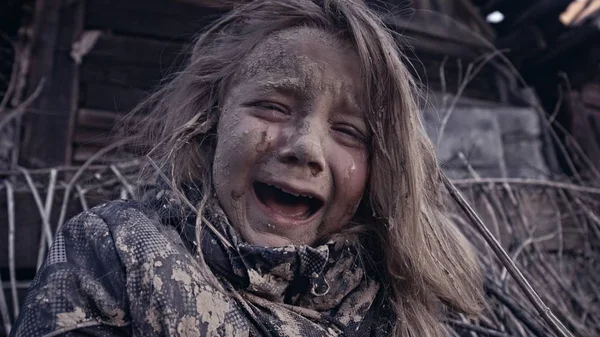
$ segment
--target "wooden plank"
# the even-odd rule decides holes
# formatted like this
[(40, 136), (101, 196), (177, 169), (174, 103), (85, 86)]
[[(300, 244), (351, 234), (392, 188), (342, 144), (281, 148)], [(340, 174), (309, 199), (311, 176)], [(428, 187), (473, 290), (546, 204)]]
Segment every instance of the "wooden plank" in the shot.
[(79, 127), (75, 129), (73, 140), (74, 142), (74, 146), (78, 146), (82, 147), (89, 146), (95, 146), (104, 147), (111, 144), (114, 139), (114, 133), (111, 128), (106, 130), (100, 129), (95, 129), (83, 127)]
[(103, 110), (116, 112), (124, 114), (130, 112), (142, 99), (149, 94), (145, 91), (140, 89), (118, 85), (107, 84), (95, 82), (82, 82), (80, 90), (81, 91), (79, 106), (83, 108), (98, 110)]
[(187, 3), (192, 4), (198, 6), (206, 7), (227, 8), (232, 8), (235, 2), (240, 3), (241, 1), (237, 1), (215, 0), (175, 0), (175, 1), (183, 3)]
[[(80, 165), (87, 161), (89, 158), (103, 148), (103, 146), (91, 145), (84, 146), (74, 146), (73, 155), (73, 164)], [(122, 161), (124, 157), (123, 153), (117, 152), (119, 153), (110, 153), (104, 155), (96, 161), (96, 163), (117, 162)]]
[(198, 19), (199, 17), (208, 13), (221, 13), (224, 11), (219, 11), (207, 7), (203, 7), (181, 1), (167, 0), (130, 0), (126, 1), (116, 0), (95, 0), (87, 6), (86, 12), (90, 12), (97, 8), (110, 11), (115, 11), (135, 12), (140, 14), (138, 15), (148, 14), (183, 17), (194, 18)]
[(142, 90), (154, 90), (164, 79), (168, 72), (157, 67), (121, 64), (94, 63), (89, 61), (82, 63), (81, 70), (81, 81), (84, 83), (98, 83), (106, 85), (117, 86)]
[[(127, 129), (139, 123), (142, 117), (132, 117), (126, 122), (130, 123), (119, 125), (124, 115), (118, 112), (110, 111), (87, 109), (80, 109), (78, 112), (78, 120), (73, 139), (73, 164), (81, 164), (87, 160), (98, 151), (111, 144), (122, 136), (114, 128), (118, 126)], [(149, 149), (143, 148), (143, 144), (126, 144), (118, 150), (102, 157), (99, 161), (115, 161), (126, 158), (131, 158), (131, 153), (142, 153)]]
[(78, 116), (77, 125), (80, 127), (84, 127), (96, 129), (106, 130), (110, 130), (116, 125), (118, 124), (125, 115), (110, 111), (97, 110), (89, 109), (80, 109), (78, 112)]
[(181, 51), (182, 45), (178, 43), (172, 43), (137, 37), (130, 37), (106, 35), (101, 37), (95, 46), (84, 59), (82, 66), (81, 86), (84, 91), (80, 104), (84, 107), (99, 109), (128, 111), (136, 105), (145, 95), (144, 91), (155, 88), (164, 77), (180, 68), (186, 58)]
[(135, 37), (108, 35), (104, 34), (98, 41), (90, 52), (85, 56), (82, 66), (80, 106), (86, 108), (127, 112), (137, 105), (141, 99), (147, 95), (146, 91), (155, 87), (169, 74), (179, 69), (186, 58), (181, 51), (182, 44)]
[(46, 80), (44, 90), (24, 120), (24, 131), (20, 154), (20, 164), (29, 167), (46, 167), (69, 164), (71, 155), (71, 138), (77, 102), (78, 90), (78, 67), (69, 55), (72, 43), (80, 36), (83, 24), (83, 2), (65, 2), (58, 0), (49, 0), (41, 4), (48, 10), (43, 11), (44, 15), (37, 19), (43, 21), (40, 27), (41, 34), (38, 41), (35, 41), (35, 54), (31, 61), (32, 64), (40, 63), (38, 68), (33, 71), (30, 81), (34, 87), (43, 76)]
[(201, 7), (191, 4), (181, 3), (170, 0), (95, 0), (90, 1), (86, 9), (85, 20), (87, 29), (94, 29), (109, 30), (126, 35), (135, 35), (155, 37), (172, 40), (188, 40), (197, 33), (224, 13), (224, 10), (213, 8)]
[(163, 68), (167, 68), (177, 63), (181, 63), (185, 58), (182, 51), (183, 44), (180, 42), (163, 41), (149, 38), (126, 36), (107, 34), (103, 34), (98, 40), (91, 51), (85, 57), (83, 62), (93, 62), (98, 63), (102, 62), (124, 64), (131, 64), (157, 66)]
[[(492, 52), (489, 44), (482, 41), (480, 36), (476, 34), (468, 32), (454, 21), (449, 18), (445, 19), (438, 14), (425, 12), (418, 15), (411, 16), (410, 18), (399, 16), (391, 16), (385, 17), (385, 21), (394, 30), (401, 33), (417, 50), (421, 48), (419, 44), (423, 44), (428, 50), (430, 49), (439, 54), (445, 54), (449, 53), (453, 56), (471, 56), (475, 57), (483, 52)], [(443, 44), (439, 46), (435, 45)]]
[[(443, 66), (446, 93), (456, 93), (461, 83), (464, 79), (470, 60), (466, 59), (462, 60), (452, 57), (447, 58), (445, 63), (438, 55), (417, 50), (415, 58), (411, 58), (414, 68), (413, 75), (418, 76), (421, 80), (430, 90), (439, 91), (443, 91), (442, 78), (440, 72)], [(481, 70), (465, 88), (464, 95), (471, 98), (476, 98), (495, 101), (499, 100), (498, 88), (495, 70), (490, 66), (485, 66)]]

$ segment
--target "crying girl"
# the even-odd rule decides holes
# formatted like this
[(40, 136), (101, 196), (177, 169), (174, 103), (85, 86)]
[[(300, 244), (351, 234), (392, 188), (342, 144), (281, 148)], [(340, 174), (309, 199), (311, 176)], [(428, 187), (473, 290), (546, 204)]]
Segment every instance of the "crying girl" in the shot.
[(61, 227), (46, 261), (32, 284), (24, 309), (11, 335), (15, 336), (445, 336), (450, 332), (443, 322), (446, 312), (477, 313), (481, 296), (481, 274), (469, 244), (445, 216), (440, 202), (438, 172), (434, 151), (421, 125), (415, 84), (393, 37), (376, 13), (357, 0), (263, 0), (238, 6), (196, 38), (187, 66), (139, 108), (151, 111), (148, 137), (159, 136), (146, 159), (158, 178), (156, 186), (137, 200), (109, 202), (76, 216)]

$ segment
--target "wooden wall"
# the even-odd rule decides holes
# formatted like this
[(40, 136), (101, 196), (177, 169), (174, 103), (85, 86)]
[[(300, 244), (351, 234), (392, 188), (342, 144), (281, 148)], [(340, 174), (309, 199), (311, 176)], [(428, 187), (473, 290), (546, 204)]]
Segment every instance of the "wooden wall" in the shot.
[[(35, 44), (35, 55), (31, 61), (28, 94), (32, 93), (43, 80), (43, 91), (25, 120), (23, 140), (21, 150), (20, 164), (26, 167), (35, 168), (63, 165), (81, 164), (95, 152), (109, 143), (112, 129), (118, 120), (134, 106), (166, 76), (177, 68), (184, 58), (182, 51), (185, 42), (218, 16), (224, 10), (169, 0), (101, 0), (85, 1), (37, 0), (38, 13), (44, 13), (39, 17), (40, 35)], [(73, 45), (86, 39), (98, 32), (99, 38), (79, 64), (72, 56)]]
[[(581, 155), (575, 157), (577, 163), (583, 171), (591, 165), (598, 171), (600, 171), (600, 74), (597, 74), (594, 78), (581, 86), (578, 90), (574, 90), (568, 93), (567, 103), (570, 131), (573, 135), (575, 140), (579, 145), (587, 158), (582, 158)], [(574, 145), (567, 142), (568, 145)]]
[[(35, 55), (32, 60), (28, 92), (32, 93), (41, 81), (45, 80), (42, 93), (25, 120), (20, 162), (22, 166), (33, 168), (81, 164), (97, 151), (112, 142), (113, 129), (117, 122), (166, 77), (180, 66), (186, 57), (182, 47), (197, 33), (228, 9), (219, 6), (220, 0), (82, 0), (76, 1), (36, 0), (37, 13), (43, 13), (39, 20), (40, 34), (35, 46)], [(407, 41), (415, 46), (416, 52), (407, 52), (414, 62), (415, 73), (431, 90), (457, 92), (461, 77), (471, 61), (485, 51), (481, 44), (452, 31), (452, 27), (447, 27), (438, 22), (414, 18), (396, 27), (408, 36)], [(475, 30), (484, 30), (469, 1), (446, 1), (418, 0), (411, 3), (404, 0), (388, 0), (390, 6), (411, 6), (415, 8), (442, 11), (448, 16), (457, 16)], [(498, 100), (497, 77), (493, 68), (488, 67), (467, 87), (466, 95), (479, 99)], [(94, 40), (93, 36), (100, 36), (78, 63), (72, 56), (74, 44)], [(440, 69), (443, 65), (445, 74), (441, 75)]]

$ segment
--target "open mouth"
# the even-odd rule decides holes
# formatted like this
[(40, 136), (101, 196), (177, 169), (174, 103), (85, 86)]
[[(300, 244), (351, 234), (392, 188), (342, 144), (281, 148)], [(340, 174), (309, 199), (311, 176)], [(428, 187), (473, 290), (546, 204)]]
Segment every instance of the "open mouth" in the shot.
[(253, 189), (258, 199), (263, 205), (269, 209), (286, 217), (302, 220), (309, 218), (320, 210), (324, 202), (313, 196), (298, 194), (287, 192), (276, 186), (260, 182), (253, 182)]

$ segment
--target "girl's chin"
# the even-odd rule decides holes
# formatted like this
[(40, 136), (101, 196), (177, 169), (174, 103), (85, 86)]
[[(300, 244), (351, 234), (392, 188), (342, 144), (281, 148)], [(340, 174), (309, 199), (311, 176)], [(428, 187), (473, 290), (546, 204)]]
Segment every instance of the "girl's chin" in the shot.
[(311, 230), (304, 233), (300, 233), (296, 232), (287, 234), (281, 231), (281, 228), (278, 228), (273, 225), (263, 225), (257, 226), (245, 225), (244, 228), (239, 229), (240, 233), (245, 241), (253, 245), (271, 247), (281, 247), (293, 245), (310, 245), (316, 241)]

